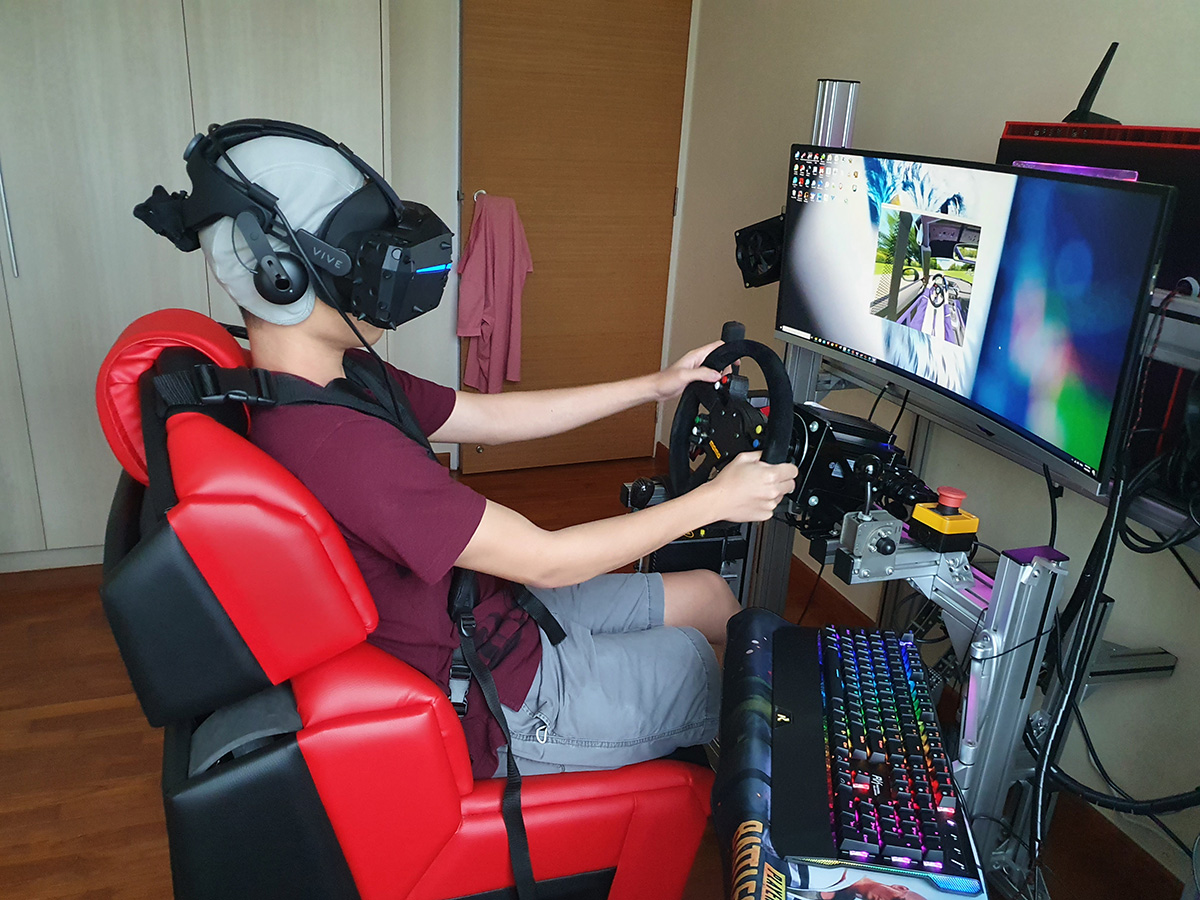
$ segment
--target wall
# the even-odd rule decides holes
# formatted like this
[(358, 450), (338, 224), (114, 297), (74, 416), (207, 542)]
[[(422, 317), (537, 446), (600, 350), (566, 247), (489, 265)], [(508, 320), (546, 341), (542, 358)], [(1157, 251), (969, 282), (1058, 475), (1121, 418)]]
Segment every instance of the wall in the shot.
[[(789, 144), (809, 140), (817, 78), (844, 78), (862, 81), (854, 142), (865, 147), (991, 162), (1005, 120), (1060, 120), (1074, 105), (1111, 40), (1122, 42), (1094, 108), (1127, 123), (1200, 127), (1200, 72), (1193, 49), (1200, 44), (1200, 20), (1194, 0), (1150, 4), (1134, 0), (982, 2), (847, 0), (837, 3), (696, 0), (684, 173), (666, 355), (671, 358), (717, 335), (724, 319), (744, 320), (749, 338), (772, 340), (776, 288), (744, 289), (734, 262), (733, 230), (777, 213), (783, 202)], [(1162, 644), (1181, 658), (1170, 681), (1132, 682), (1103, 690), (1087, 700), (1082, 708), (1107, 768), (1118, 782), (1137, 797), (1187, 790), (1200, 782), (1200, 712), (1200, 597), (1169, 555), (1138, 559), (1121, 548), (1107, 588), (1118, 601), (1107, 636), (1133, 646)], [(1048, 525), (1047, 503), (1041, 478), (941, 430), (934, 437), (925, 472), (930, 482), (958, 484), (969, 493), (968, 508), (982, 516), (984, 539), (997, 546), (1024, 546), (1044, 541)], [(1101, 507), (1072, 494), (1060, 503), (1060, 547), (1080, 565), (1100, 524)], [(1183, 877), (1187, 870), (1183, 855), (1143, 821), (1120, 817), (1118, 824)], [(1063, 761), (1068, 771), (1100, 787), (1074, 736)], [(1167, 818), (1189, 843), (1200, 828), (1200, 810)], [(865, 412), (871, 398), (854, 394), (837, 402)], [(671, 408), (660, 419), (659, 440), (665, 442)], [(1189, 564), (1200, 566), (1198, 554), (1184, 551)], [(872, 595), (855, 599), (869, 609)], [(876, 416), (890, 422), (894, 410)]]
[[(436, 0), (387, 0), (388, 56), (384, 101), (390, 112), (389, 158), (386, 176), (401, 198), (423, 203), (435, 211), (455, 233), (453, 258), (457, 261), (464, 224), (459, 221), (460, 44), (459, 4)], [(459, 361), (456, 331), (458, 276), (451, 274), (439, 307), (387, 335), (389, 360), (407, 370), (444, 385), (458, 388)], [(457, 444), (434, 447), (457, 456)]]

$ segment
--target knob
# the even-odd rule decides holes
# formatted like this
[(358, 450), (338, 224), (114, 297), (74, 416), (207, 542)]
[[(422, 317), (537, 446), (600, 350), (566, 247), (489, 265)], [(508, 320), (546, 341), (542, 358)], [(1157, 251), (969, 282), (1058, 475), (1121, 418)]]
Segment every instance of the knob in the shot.
[(887, 535), (878, 539), (875, 544), (875, 548), (881, 555), (890, 555), (894, 554), (897, 548), (894, 540)]
[(856, 472), (861, 475), (864, 479), (870, 481), (878, 475), (882, 467), (882, 462), (879, 457), (873, 454), (866, 454), (858, 459), (855, 466)]
[(649, 504), (655, 489), (655, 484), (650, 478), (640, 477), (632, 483), (629, 495), (629, 503), (632, 508), (640, 510), (646, 508)]

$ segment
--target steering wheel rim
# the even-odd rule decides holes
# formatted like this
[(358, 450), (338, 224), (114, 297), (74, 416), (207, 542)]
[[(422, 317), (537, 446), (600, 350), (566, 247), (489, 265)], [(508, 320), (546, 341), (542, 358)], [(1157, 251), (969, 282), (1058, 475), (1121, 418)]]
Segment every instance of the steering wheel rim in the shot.
[[(750, 358), (758, 365), (766, 380), (770, 410), (767, 419), (762, 447), (762, 461), (770, 463), (786, 462), (793, 426), (793, 393), (790, 379), (780, 358), (770, 347), (755, 341), (739, 340), (727, 342), (710, 353), (702, 365), (720, 372), (739, 359)], [(691, 468), (689, 454), (691, 427), (702, 402), (712, 410), (717, 388), (706, 382), (693, 382), (683, 391), (673, 420), (670, 434), (668, 486), (672, 497), (680, 496), (706, 480), (709, 472), (698, 478)]]

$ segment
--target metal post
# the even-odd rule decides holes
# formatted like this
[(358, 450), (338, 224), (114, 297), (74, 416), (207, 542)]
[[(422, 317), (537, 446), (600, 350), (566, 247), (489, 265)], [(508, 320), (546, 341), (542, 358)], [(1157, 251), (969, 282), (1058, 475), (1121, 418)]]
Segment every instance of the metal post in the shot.
[[(755, 528), (752, 537), (750, 584), (746, 593), (746, 605), (763, 607), (781, 614), (786, 604), (794, 537), (793, 528), (781, 521), (773, 519)], [(813, 143), (834, 147), (847, 147), (851, 143), (859, 82), (829, 79), (819, 79), (817, 89), (812, 136)], [(787, 344), (784, 362), (792, 382), (795, 403), (801, 403), (815, 398), (821, 357), (814, 351)]]
[[(746, 593), (746, 605), (762, 607), (778, 614), (783, 614), (786, 603), (795, 532), (790, 525), (778, 519), (772, 519), (756, 527), (751, 562), (750, 588)], [(816, 352), (788, 344), (785, 351), (784, 363), (792, 384), (794, 402), (802, 403), (815, 398), (820, 357)]]
[(860, 82), (830, 79), (820, 79), (817, 83), (817, 90), (812, 143), (833, 147), (851, 147), (857, 94)]
[(1020, 857), (1020, 848), (1005, 839), (1003, 819), (1010, 788), (1021, 781), (1028, 763), (1022, 749), (1022, 738), (1035, 692), (1047, 640), (1066, 578), (1066, 557), (1051, 547), (1006, 551), (1002, 556), (989, 603), (971, 640), (969, 686), (963, 696), (963, 733), (953, 772), (972, 820), (976, 844), (983, 866), (1014, 877), (1029, 860)]

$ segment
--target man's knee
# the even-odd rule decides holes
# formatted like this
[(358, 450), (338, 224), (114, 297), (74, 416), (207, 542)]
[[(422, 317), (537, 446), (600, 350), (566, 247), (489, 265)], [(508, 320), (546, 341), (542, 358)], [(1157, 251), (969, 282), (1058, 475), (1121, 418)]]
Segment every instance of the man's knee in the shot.
[(686, 573), (692, 580), (691, 588), (697, 597), (710, 605), (720, 608), (737, 608), (737, 602), (725, 578), (716, 572), (708, 569), (697, 569)]
[(702, 569), (664, 575), (664, 588), (666, 599), (666, 625), (689, 625), (700, 630), (708, 640), (720, 642), (724, 640), (725, 623), (741, 608), (724, 578), (714, 571)]

